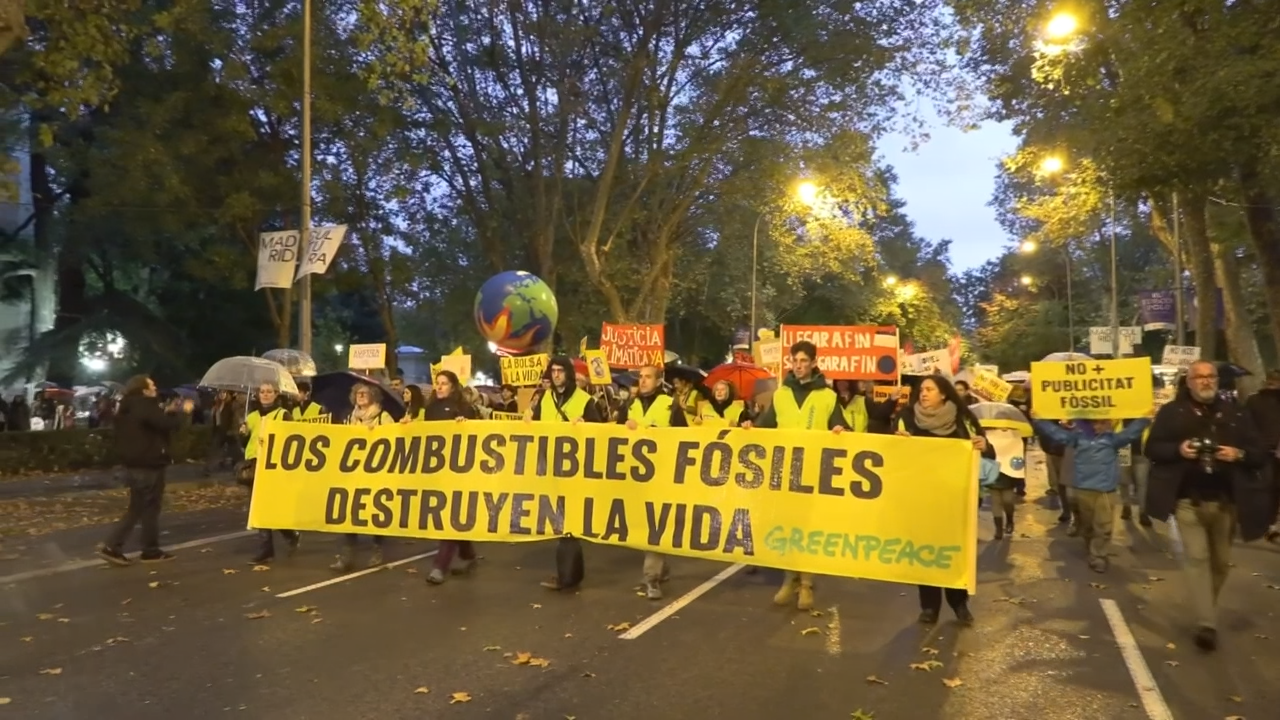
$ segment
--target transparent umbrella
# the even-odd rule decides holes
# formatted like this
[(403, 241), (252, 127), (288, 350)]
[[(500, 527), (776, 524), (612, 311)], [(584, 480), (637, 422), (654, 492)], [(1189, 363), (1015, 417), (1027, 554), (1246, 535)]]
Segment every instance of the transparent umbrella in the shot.
[(284, 367), (290, 374), (296, 377), (314, 377), (317, 373), (317, 367), (313, 358), (308, 354), (300, 350), (284, 348), (270, 350), (263, 354), (263, 358), (277, 363)]
[(299, 394), (294, 380), (290, 373), (280, 364), (267, 359), (247, 356), (237, 356), (220, 360), (208, 369), (198, 386), (241, 393), (266, 383), (277, 385), (281, 393), (295, 396)]
[(1064, 362), (1083, 361), (1092, 360), (1091, 356), (1082, 353), (1070, 352), (1055, 352), (1044, 357), (1040, 362)]
[(1030, 437), (1033, 433), (1029, 420), (1018, 408), (1008, 403), (992, 402), (980, 402), (968, 407), (977, 418), (984, 429), (1001, 429), (1014, 430), (1024, 437)]

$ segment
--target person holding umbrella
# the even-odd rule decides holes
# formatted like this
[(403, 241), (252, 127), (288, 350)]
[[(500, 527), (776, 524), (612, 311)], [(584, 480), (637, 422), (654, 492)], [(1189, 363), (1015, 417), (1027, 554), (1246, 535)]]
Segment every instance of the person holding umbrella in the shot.
[[(264, 420), (290, 421), (293, 414), (283, 406), (280, 388), (274, 383), (267, 382), (259, 385), (257, 395), (257, 407), (246, 414), (244, 423), (240, 429), (240, 434), (246, 438), (244, 455), (245, 459), (238, 471), (238, 480), (252, 487), (259, 444), (259, 435)], [(274, 548), (273, 531), (269, 529), (258, 529), (259, 548), (257, 553), (248, 562), (253, 565), (265, 565), (274, 559)], [(300, 542), (299, 532), (291, 530), (278, 531), (287, 543), (289, 555), (294, 555)]]

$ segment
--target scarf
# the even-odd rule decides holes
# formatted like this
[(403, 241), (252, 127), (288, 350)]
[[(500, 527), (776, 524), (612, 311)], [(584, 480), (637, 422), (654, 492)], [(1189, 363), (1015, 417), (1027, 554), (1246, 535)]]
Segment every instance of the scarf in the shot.
[(722, 401), (713, 398), (708, 401), (710, 405), (717, 415), (722, 418), (729, 405), (735, 401), (735, 399), (731, 393), (727, 398)]
[(917, 427), (938, 436), (951, 436), (956, 430), (957, 407), (949, 401), (945, 401), (942, 405), (934, 409), (927, 409), (917, 401), (913, 408), (913, 416)]
[(371, 429), (380, 424), (380, 419), (382, 412), (380, 404), (372, 403), (362, 410), (359, 407), (353, 408), (348, 424), (355, 425), (363, 425)]

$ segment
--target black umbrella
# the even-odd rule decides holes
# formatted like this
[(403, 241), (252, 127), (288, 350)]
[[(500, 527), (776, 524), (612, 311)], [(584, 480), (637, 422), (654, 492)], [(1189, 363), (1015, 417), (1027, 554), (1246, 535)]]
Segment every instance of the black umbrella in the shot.
[(664, 371), (664, 375), (666, 380), (683, 379), (696, 386), (700, 384), (705, 380), (707, 373), (699, 368), (673, 362), (665, 364)]
[(312, 400), (316, 402), (337, 421), (348, 418), (353, 408), (350, 398), (351, 390), (355, 384), (362, 383), (380, 389), (381, 393), (380, 403), (383, 410), (390, 414), (393, 419), (400, 420), (404, 414), (404, 407), (402, 397), (383, 386), (374, 378), (349, 371), (342, 371), (318, 375), (312, 378)]
[(1233, 379), (1253, 375), (1251, 371), (1239, 365), (1228, 362), (1219, 362), (1217, 365), (1219, 375), (1225, 379)]

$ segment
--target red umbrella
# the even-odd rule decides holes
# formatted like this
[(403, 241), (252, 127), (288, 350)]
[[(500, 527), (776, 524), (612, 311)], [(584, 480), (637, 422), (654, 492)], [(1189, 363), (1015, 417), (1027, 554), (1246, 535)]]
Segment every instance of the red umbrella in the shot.
[(773, 378), (772, 374), (765, 368), (747, 363), (732, 362), (721, 365), (710, 371), (703, 382), (707, 388), (713, 389), (716, 384), (722, 381), (727, 382), (734, 387), (739, 399), (748, 399), (752, 397), (756, 381)]

